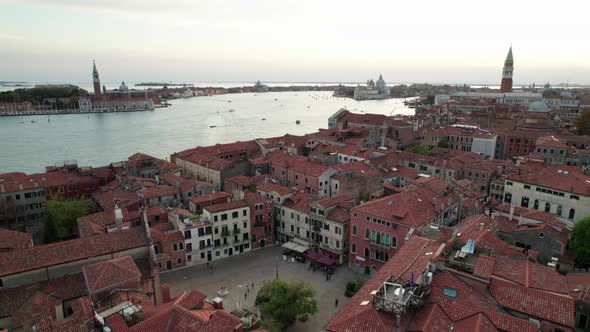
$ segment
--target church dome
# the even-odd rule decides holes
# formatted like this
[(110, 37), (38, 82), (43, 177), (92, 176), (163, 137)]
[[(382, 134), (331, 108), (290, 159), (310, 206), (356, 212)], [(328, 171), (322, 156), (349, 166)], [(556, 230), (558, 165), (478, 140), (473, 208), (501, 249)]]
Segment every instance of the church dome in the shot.
[(122, 83), (119, 88), (119, 91), (128, 91), (128, 87), (126, 85), (124, 81), (122, 81)]
[(531, 112), (549, 112), (550, 110), (548, 106), (544, 101), (540, 100), (538, 101), (536, 101), (529, 104), (528, 111)]

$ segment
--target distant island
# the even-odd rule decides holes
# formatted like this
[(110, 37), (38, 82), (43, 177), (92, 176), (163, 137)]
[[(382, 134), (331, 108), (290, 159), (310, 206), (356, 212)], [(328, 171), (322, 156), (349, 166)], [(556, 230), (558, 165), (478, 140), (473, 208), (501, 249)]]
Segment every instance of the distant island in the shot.
[(193, 86), (193, 84), (189, 83), (171, 83), (153, 82), (144, 82), (140, 83), (134, 84), (134, 86)]

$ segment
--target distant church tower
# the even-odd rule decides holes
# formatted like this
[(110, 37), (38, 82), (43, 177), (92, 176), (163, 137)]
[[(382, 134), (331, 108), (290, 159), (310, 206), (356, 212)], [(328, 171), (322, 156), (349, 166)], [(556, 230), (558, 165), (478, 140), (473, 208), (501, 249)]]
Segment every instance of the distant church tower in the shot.
[(94, 60), (93, 61), (93, 79), (94, 93), (97, 98), (101, 96), (101, 88), (99, 76)]
[(502, 73), (501, 88), (501, 92), (512, 92), (512, 88), (513, 82), (512, 78), (513, 76), (513, 62), (512, 47), (510, 47), (509, 51), (505, 60), (505, 61)]

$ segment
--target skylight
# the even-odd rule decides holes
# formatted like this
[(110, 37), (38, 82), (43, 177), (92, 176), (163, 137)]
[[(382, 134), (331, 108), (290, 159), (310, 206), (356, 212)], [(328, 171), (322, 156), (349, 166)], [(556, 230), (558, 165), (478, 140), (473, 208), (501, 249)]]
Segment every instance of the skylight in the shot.
[(456, 298), (457, 296), (457, 290), (452, 288), (446, 287), (444, 287), (443, 290), (443, 295), (448, 296), (446, 297)]

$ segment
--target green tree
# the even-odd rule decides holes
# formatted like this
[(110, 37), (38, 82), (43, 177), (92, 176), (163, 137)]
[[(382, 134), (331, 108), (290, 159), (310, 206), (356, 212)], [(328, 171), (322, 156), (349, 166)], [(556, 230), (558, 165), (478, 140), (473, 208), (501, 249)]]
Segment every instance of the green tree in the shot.
[(585, 111), (576, 118), (575, 123), (577, 130), (578, 134), (581, 135), (590, 135), (590, 108), (586, 108)]
[(43, 239), (43, 243), (47, 243), (58, 242), (60, 239), (59, 234), (58, 236), (57, 230), (54, 223), (51, 219), (47, 219), (44, 226)]
[(282, 330), (281, 324), (278, 322), (274, 320), (263, 320), (261, 325), (262, 328), (267, 330), (271, 332), (281, 332)]
[[(87, 198), (73, 199), (66, 199), (59, 197), (44, 202), (47, 211), (49, 222), (54, 225), (45, 227), (54, 227), (58, 239), (63, 239), (71, 236), (76, 233), (77, 218), (93, 213), (93, 201)], [(51, 238), (51, 234), (47, 236)]]
[(256, 299), (256, 304), (260, 306), (263, 312), (270, 314), (274, 320), (278, 322), (283, 329), (295, 322), (295, 320), (306, 321), (309, 315), (315, 314), (318, 310), (318, 304), (314, 297), (315, 292), (312, 286), (308, 284), (294, 280), (286, 281), (276, 279), (271, 281), (264, 281), (262, 287), (258, 293)]
[(421, 145), (415, 145), (410, 147), (406, 149), (406, 151), (420, 154), (425, 155), (432, 155), (432, 153), (430, 149), (427, 145), (423, 144), (419, 144)]
[(571, 248), (575, 250), (576, 254), (576, 262), (579, 267), (590, 267), (590, 215), (581, 220), (576, 223), (571, 234), (571, 238), (569, 244)]

